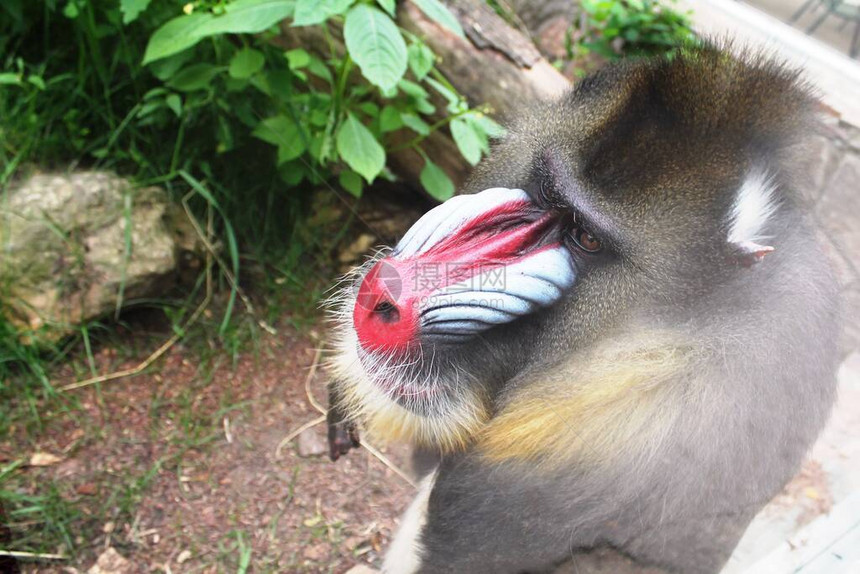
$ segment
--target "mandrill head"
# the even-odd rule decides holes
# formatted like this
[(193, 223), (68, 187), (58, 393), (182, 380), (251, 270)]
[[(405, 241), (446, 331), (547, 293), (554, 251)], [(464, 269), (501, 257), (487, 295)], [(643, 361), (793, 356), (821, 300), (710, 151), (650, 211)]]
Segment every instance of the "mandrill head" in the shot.
[[(715, 47), (682, 51), (673, 59), (614, 65), (583, 81), (563, 100), (525, 113), (480, 167), (465, 192), (425, 214), (392, 250), (381, 253), (350, 276), (334, 302), (336, 351), (332, 377), (350, 415), (361, 420), (372, 435), (407, 439), (449, 451), (461, 448), (532, 379), (584, 376), (589, 349), (598, 342), (617, 341), (636, 349), (635, 334), (671, 330), (673, 339), (685, 338), (684, 325), (706, 315), (714, 301), (740, 316), (753, 306), (762, 288), (752, 290), (751, 267), (764, 259), (771, 270), (781, 263), (780, 246), (793, 237), (796, 197), (786, 152), (801, 122), (809, 121), (813, 101), (791, 73), (767, 61), (734, 59)], [(697, 322), (697, 335), (708, 332), (707, 319)], [(648, 351), (639, 352), (639, 358), (675, 354)], [(619, 361), (616, 380), (630, 380)], [(609, 394), (600, 388), (594, 402)], [(759, 272), (755, 282), (768, 281)]]
[(377, 257), (357, 272), (355, 281), (341, 292), (337, 310), (338, 352), (334, 365), (337, 380), (343, 381), (346, 400), (368, 424), (370, 433), (399, 436), (449, 449), (461, 446), (487, 417), (488, 381), (475, 377), (470, 353), (485, 355), (488, 341), (481, 336), (490, 330), (500, 330), (553, 305), (573, 285), (576, 273), (574, 260), (562, 236), (559, 214), (540, 209), (522, 189), (491, 188), (479, 193), (455, 197), (425, 214), (392, 251)]

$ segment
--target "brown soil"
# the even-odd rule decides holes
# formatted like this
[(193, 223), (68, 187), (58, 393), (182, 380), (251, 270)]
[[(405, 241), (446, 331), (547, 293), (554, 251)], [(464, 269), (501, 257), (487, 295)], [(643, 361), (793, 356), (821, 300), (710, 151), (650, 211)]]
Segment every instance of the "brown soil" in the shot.
[[(84, 549), (78, 561), (60, 566), (21, 565), (26, 572), (85, 572), (109, 546), (130, 562), (128, 572), (237, 572), (246, 556), (250, 572), (342, 572), (359, 563), (378, 564), (381, 550), (391, 536), (397, 517), (409, 500), (413, 488), (364, 450), (354, 452), (333, 464), (325, 455), (300, 458), (294, 441), (282, 449), (280, 460), (275, 456), (279, 442), (292, 430), (319, 415), (306, 399), (304, 383), (315, 354), (315, 343), (286, 326), (275, 336), (264, 336), (256, 353), (242, 354), (235, 366), (225, 361), (208, 375), (199, 370), (192, 353), (181, 345), (174, 347), (152, 373), (104, 384), (100, 394), (94, 387), (77, 391), (84, 407), (40, 434), (39, 443), (28, 448), (61, 456), (61, 462), (26, 469), (35, 484), (50, 478), (60, 481), (62, 494), (90, 516), (90, 540), (78, 540)], [(140, 489), (141, 499), (126, 516), (118, 510), (121, 502), (110, 499), (118, 483), (152, 472), (152, 479)], [(105, 349), (96, 356), (99, 365), (116, 369), (135, 365), (136, 360), (112, 361), (113, 350)], [(311, 381), (316, 397), (324, 404), (324, 373), (320, 369)], [(404, 465), (405, 448), (388, 451), (388, 455)], [(14, 442), (0, 445), (0, 453), (21, 451)], [(182, 427), (207, 429), (203, 436), (190, 436)], [(324, 443), (325, 429), (323, 423), (311, 431)]]

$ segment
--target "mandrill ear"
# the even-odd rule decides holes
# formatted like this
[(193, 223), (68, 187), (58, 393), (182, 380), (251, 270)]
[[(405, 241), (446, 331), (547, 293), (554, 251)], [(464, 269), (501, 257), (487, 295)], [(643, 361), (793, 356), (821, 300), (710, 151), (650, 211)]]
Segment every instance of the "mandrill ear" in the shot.
[(736, 262), (746, 267), (750, 267), (762, 261), (764, 257), (775, 250), (774, 247), (763, 245), (750, 241), (745, 241), (734, 245), (735, 254), (734, 255)]
[(753, 168), (746, 176), (740, 188), (737, 192), (728, 217), (728, 241), (732, 249), (735, 261), (740, 264), (749, 267), (762, 261), (766, 255), (773, 252), (775, 248), (762, 243), (766, 237), (763, 233), (771, 216), (777, 211), (776, 191), (777, 187), (774, 177), (762, 168)]

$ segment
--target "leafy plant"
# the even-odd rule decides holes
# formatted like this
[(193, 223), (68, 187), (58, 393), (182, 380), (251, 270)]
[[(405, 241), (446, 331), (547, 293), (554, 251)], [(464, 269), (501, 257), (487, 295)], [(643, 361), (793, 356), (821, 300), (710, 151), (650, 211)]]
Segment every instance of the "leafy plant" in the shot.
[[(149, 114), (164, 107), (179, 115), (184, 107), (210, 101), (212, 94), (254, 92), (264, 97), (263, 105), (243, 112), (222, 106), (223, 114), (239, 114), (251, 135), (277, 148), (273, 160), (287, 186), (294, 187), (306, 180), (317, 184), (336, 176), (340, 186), (358, 197), (365, 186), (379, 177), (392, 177), (386, 166), (389, 152), (406, 147), (417, 149), (430, 134), (452, 121), (456, 144), (469, 162), (476, 163), (488, 150), (487, 141), (501, 129), (478, 110), (473, 110), (434, 67), (435, 55), (421, 39), (399, 28), (394, 21), (395, 2), (364, 0), (236, 0), (193, 9), (162, 24), (150, 37), (143, 60), (165, 84), (150, 93)], [(271, 41), (285, 21), (294, 27), (321, 26), (330, 45), (324, 54), (300, 47), (285, 51), (274, 48)], [(423, 154), (426, 171), (434, 175), (420, 178), (428, 194), (443, 201), (454, 192), (449, 178)], [(438, 0), (420, 0), (415, 3), (431, 18), (462, 36), (463, 32), (453, 15)], [(436, 92), (447, 102), (444, 120), (429, 124), (421, 118), (437, 113), (430, 91)], [(212, 40), (217, 48), (209, 62), (194, 52), (203, 40)], [(394, 132), (405, 130), (416, 133), (405, 146), (395, 144)], [(341, 32), (344, 50), (338, 51), (335, 36)], [(226, 148), (230, 142), (223, 138), (220, 145)]]
[(650, 0), (582, 0), (580, 5), (584, 15), (584, 24), (579, 31), (578, 38), (569, 45), (570, 57), (586, 55), (591, 52), (612, 60), (622, 57), (652, 56), (669, 53), (679, 46), (694, 39), (688, 16), (672, 9), (666, 1)]

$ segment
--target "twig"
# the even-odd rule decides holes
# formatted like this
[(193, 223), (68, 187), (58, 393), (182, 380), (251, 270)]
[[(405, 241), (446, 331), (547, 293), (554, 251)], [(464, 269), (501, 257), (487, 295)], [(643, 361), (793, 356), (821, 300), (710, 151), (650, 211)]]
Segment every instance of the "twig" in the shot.
[(181, 332), (173, 335), (160, 347), (136, 367), (88, 379), (58, 388), (58, 392), (64, 392), (92, 385), (94, 384), (136, 375), (143, 371), (156, 361), (177, 342), (182, 338), (187, 330), (199, 317), (208, 305), (210, 301), (211, 297), (208, 293), (207, 296), (186, 323)]
[(384, 455), (374, 447), (363, 439), (361, 441), (361, 446), (368, 450), (370, 453), (401, 478), (413, 487), (413, 488), (418, 489), (418, 485), (405, 473)]
[(313, 395), (311, 391), (311, 382), (316, 372), (322, 352), (322, 348), (317, 348), (313, 361), (305, 381), (305, 388), (307, 397), (310, 404), (318, 411), (324, 415), (327, 413), (327, 409), (320, 404)]
[(257, 319), (255, 310), (252, 303), (238, 283), (229, 268), (220, 256), (214, 246), (203, 233), (198, 223), (192, 214), (188, 204), (188, 200), (196, 191), (191, 191), (183, 197), (182, 202), (183, 207), (191, 223), (209, 254), (216, 260), (223, 274), (232, 288), (234, 289), (245, 306), (247, 311), (257, 322), (260, 327), (270, 334), (276, 335), (277, 331), (261, 319)]
[(68, 557), (58, 554), (44, 554), (19, 551), (14, 551), (0, 550), (0, 556), (24, 559), (37, 560), (67, 560)]
[(278, 445), (275, 453), (276, 459), (280, 459), (282, 448), (286, 445), (302, 432), (326, 420), (327, 410), (316, 400), (311, 391), (310, 384), (316, 372), (321, 354), (322, 350), (317, 349), (312, 363), (305, 381), (305, 388), (308, 401), (322, 416), (306, 423), (294, 431), (288, 434)]

